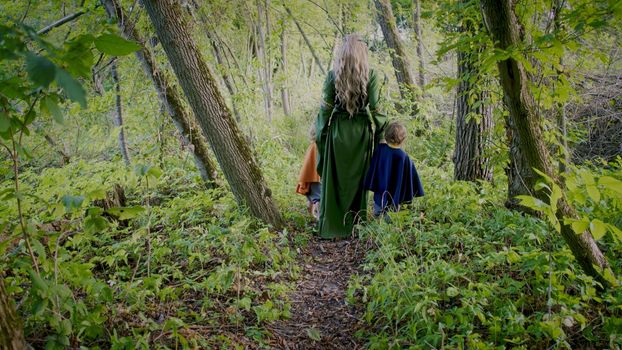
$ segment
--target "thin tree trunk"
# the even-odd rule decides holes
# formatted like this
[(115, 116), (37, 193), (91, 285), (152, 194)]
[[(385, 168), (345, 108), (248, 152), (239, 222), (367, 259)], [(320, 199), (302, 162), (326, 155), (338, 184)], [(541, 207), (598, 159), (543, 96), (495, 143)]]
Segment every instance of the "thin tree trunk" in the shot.
[(126, 25), (125, 16), (117, 0), (103, 0), (107, 13), (111, 18), (116, 17), (121, 31), (126, 39), (134, 41), (141, 45), (141, 49), (135, 52), (136, 57), (141, 64), (146, 75), (152, 80), (155, 89), (161, 102), (165, 106), (166, 110), (182, 137), (184, 143), (192, 144), (192, 150), (194, 161), (202, 179), (208, 188), (213, 188), (216, 184), (216, 166), (210, 157), (208, 144), (204, 136), (197, 125), (195, 117), (187, 110), (179, 93), (162, 72), (159, 72), (155, 59), (150, 51), (144, 44), (135, 27)]
[[(570, 163), (569, 155), (569, 151), (567, 139), (566, 116), (564, 103), (558, 102), (556, 106), (556, 119), (559, 135), (558, 143), (560, 148), (558, 153), (561, 153), (562, 158), (559, 162), (558, 168), (560, 173), (566, 172), (566, 166)], [(560, 14), (564, 3), (564, 0), (555, 0), (554, 15), (554, 30), (557, 36), (562, 29)], [(562, 78), (564, 74), (564, 66), (563, 57), (560, 58), (559, 67), (556, 71), (558, 83)]]
[[(457, 59), (459, 84), (456, 99), (456, 141), (454, 155), (454, 180), (472, 181), (481, 180), (492, 181), (492, 168), (486, 150), (492, 132), (492, 105), (486, 101), (487, 95), (485, 91), (476, 91), (476, 87), (467, 78), (479, 73), (470, 53), (458, 51)], [(470, 97), (473, 94), (478, 94), (474, 102)], [(475, 106), (476, 102), (480, 106)]]
[(234, 195), (240, 204), (248, 206), (253, 215), (278, 228), (282, 225), (281, 217), (272, 198), (271, 192), (265, 182), (260, 169), (250, 149), (225, 103), (223, 98), (209, 69), (192, 37), (189, 23), (183, 15), (182, 9), (176, 0), (141, 0), (147, 11), (169, 60), (205, 135), (213, 148), (219, 163)]
[(115, 85), (115, 90), (116, 94), (115, 101), (115, 109), (114, 120), (115, 126), (119, 127), (118, 141), (119, 145), (120, 152), (125, 163), (128, 167), (130, 164), (130, 158), (125, 137), (124, 122), (123, 124), (122, 106), (121, 93), (119, 80), (117, 70), (117, 64), (116, 60), (111, 63), (110, 69), (113, 82)]
[[(509, 110), (509, 123), (512, 133), (519, 137), (518, 144), (525, 163), (519, 165), (531, 169), (537, 169), (545, 173), (559, 184), (559, 180), (552, 164), (549, 152), (544, 141), (542, 126), (542, 117), (538, 114), (534, 98), (529, 88), (529, 77), (522, 63), (513, 58), (509, 58), (498, 62), (500, 82), (504, 92), (504, 98)], [(578, 218), (577, 213), (562, 196), (558, 203), (556, 215), (561, 225), (561, 234), (569, 246), (575, 258), (584, 271), (605, 286), (610, 284), (603, 276), (607, 274), (613, 275), (605, 258), (589, 231), (577, 235), (572, 228), (563, 218)], [(481, 7), (484, 19), (493, 40), (498, 48), (505, 50), (511, 47), (519, 47), (523, 40), (520, 31), (520, 25), (513, 9), (512, 0), (481, 0)], [(523, 179), (527, 189), (533, 193), (542, 200), (547, 201), (547, 194), (544, 190), (536, 191), (535, 187), (538, 177), (533, 170), (528, 170), (519, 169), (530, 175)]]
[(13, 303), (6, 290), (5, 290), (3, 278), (0, 275), (0, 349), (13, 350), (19, 350), (26, 349), (26, 345), (21, 321), (16, 314)]
[(265, 10), (261, 0), (256, 0), (257, 10), (258, 14), (256, 26), (256, 32), (259, 39), (257, 44), (258, 54), (262, 64), (259, 70), (262, 83), (264, 106), (266, 116), (269, 122), (272, 120), (272, 91), (270, 78), (271, 76), (271, 69), (268, 57), (266, 45), (266, 35), (262, 23), (262, 17)]
[(374, 0), (377, 11), (377, 20), (382, 30), (385, 41), (388, 46), (401, 96), (403, 100), (412, 101), (413, 109), (413, 113), (417, 114), (415, 90), (415, 80), (412, 73), (410, 62), (407, 57), (405, 49), (399, 37), (395, 18), (392, 11), (390, 0)]
[(283, 84), (281, 88), (281, 97), (284, 115), (289, 116), (291, 112), (290, 109), (290, 100), (288, 87), (289, 85), (289, 77), (287, 57), (287, 43), (286, 39), (287, 18), (283, 16), (282, 25), (282, 29), (280, 34), (281, 48), (281, 66), (284, 77)]
[(231, 68), (224, 63), (224, 55), (219, 46), (216, 37), (209, 26), (210, 22), (204, 13), (201, 11), (197, 2), (194, 0), (192, 2), (193, 6), (193, 10), (199, 13), (199, 17), (206, 36), (211, 45), (214, 56), (219, 67), (217, 69), (221, 74), (225, 86), (231, 98), (231, 104), (236, 121), (241, 121), (241, 116), (237, 107), (237, 105), (234, 99), (237, 90), (231, 76), (223, 68), (227, 66), (227, 70)]
[(42, 134), (44, 138), (53, 149), (61, 156), (62, 160), (62, 165), (67, 165), (70, 161), (70, 157), (63, 148), (59, 146), (55, 140), (46, 132), (45, 131), (41, 131)]
[(303, 38), (308, 48), (311, 53), (316, 64), (319, 68), (323, 75), (326, 75), (326, 71), (322, 65), (322, 64), (318, 56), (309, 39), (300, 24), (297, 20), (293, 15), (291, 11), (288, 7), (285, 7), (285, 9), (288, 14), (292, 19)]
[(414, 4), (415, 9), (414, 16), (414, 21), (415, 33), (417, 44), (417, 49), (416, 49), (418, 61), (418, 84), (422, 91), (423, 91), (426, 83), (425, 78), (424, 62), (423, 53), (423, 39), (421, 25), (421, 0), (414, 0)]

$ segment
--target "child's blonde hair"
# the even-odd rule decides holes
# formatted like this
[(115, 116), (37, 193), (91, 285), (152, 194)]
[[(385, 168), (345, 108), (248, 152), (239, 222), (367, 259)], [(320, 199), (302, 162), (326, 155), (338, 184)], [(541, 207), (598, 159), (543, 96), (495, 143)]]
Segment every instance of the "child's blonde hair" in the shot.
[(397, 145), (401, 145), (404, 141), (407, 135), (407, 131), (404, 125), (398, 121), (390, 122), (384, 133), (385, 139), (388, 143)]

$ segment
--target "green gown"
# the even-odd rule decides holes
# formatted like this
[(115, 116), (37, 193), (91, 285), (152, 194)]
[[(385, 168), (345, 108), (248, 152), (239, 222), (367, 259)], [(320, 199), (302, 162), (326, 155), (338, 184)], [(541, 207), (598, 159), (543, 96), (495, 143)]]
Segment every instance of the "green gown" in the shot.
[(380, 81), (375, 71), (370, 70), (366, 106), (350, 117), (347, 111), (336, 101), (335, 76), (333, 71), (329, 72), (323, 87), (323, 99), (316, 123), (316, 141), (318, 148), (317, 170), (321, 177), (321, 196), (318, 229), (320, 237), (325, 238), (346, 237), (352, 235), (355, 222), (366, 219), (367, 196), (363, 186), (365, 176), (369, 166), (374, 147), (378, 142), (387, 122), (387, 117), (378, 112)]

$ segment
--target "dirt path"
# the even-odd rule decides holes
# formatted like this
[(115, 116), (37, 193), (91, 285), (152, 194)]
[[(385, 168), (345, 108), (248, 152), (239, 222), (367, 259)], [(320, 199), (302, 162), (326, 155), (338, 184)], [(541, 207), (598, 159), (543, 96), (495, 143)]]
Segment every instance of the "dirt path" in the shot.
[(346, 291), (350, 277), (359, 270), (359, 266), (364, 256), (363, 244), (355, 239), (338, 241), (336, 242), (315, 239), (309, 243), (300, 256), (302, 269), (296, 290), (290, 294), (290, 300), (292, 304), (292, 318), (272, 323), (268, 328), (273, 334), (272, 345), (279, 349), (289, 349), (293, 350), (304, 349), (362, 349), (362, 344), (358, 342), (354, 335), (361, 326), (359, 321), (362, 310), (346, 303)]

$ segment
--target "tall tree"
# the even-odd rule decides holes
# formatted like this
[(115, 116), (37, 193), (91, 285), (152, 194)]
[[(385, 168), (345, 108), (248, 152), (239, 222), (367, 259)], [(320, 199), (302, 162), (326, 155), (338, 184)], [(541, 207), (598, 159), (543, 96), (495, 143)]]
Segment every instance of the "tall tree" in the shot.
[(130, 158), (125, 137), (125, 127), (123, 121), (121, 92), (119, 79), (117, 69), (117, 62), (115, 58), (110, 67), (110, 70), (112, 79), (115, 86), (115, 104), (114, 123), (119, 129), (118, 140), (120, 152), (125, 163), (128, 167), (130, 164)]
[[(522, 159), (518, 162), (514, 159), (514, 166), (520, 166), (519, 171), (527, 176), (522, 179), (526, 191), (545, 201), (548, 194), (542, 190), (536, 190), (536, 183), (539, 177), (533, 169), (539, 169), (559, 184), (559, 180), (543, 137), (543, 118), (539, 115), (533, 95), (529, 88), (529, 76), (522, 63), (513, 57), (498, 61), (499, 78), (504, 94), (505, 102), (509, 111), (509, 124), (510, 131), (517, 139), (517, 143)], [(611, 273), (608, 262), (588, 230), (576, 235), (570, 224), (566, 223), (565, 218), (578, 218), (576, 213), (563, 196), (557, 204), (556, 215), (561, 225), (561, 233), (579, 264), (587, 274), (591, 275), (604, 285), (608, 285), (607, 280), (603, 277), (605, 273)], [(481, 0), (481, 8), (485, 23), (492, 38), (498, 48), (504, 50), (511, 48), (521, 47), (523, 39), (519, 22), (514, 10), (512, 0)], [(511, 158), (516, 155), (511, 153)]]
[(248, 206), (253, 215), (277, 227), (281, 226), (281, 217), (272, 198), (271, 192), (265, 183), (260, 169), (250, 149), (225, 103), (214, 79), (191, 34), (190, 26), (177, 0), (141, 0), (149, 15), (168, 58), (195, 114), (203, 131), (213, 148), (221, 168), (238, 202)]
[(478, 55), (482, 49), (480, 45), (471, 44), (480, 32), (481, 18), (476, 8), (468, 6), (468, 1), (463, 0), (464, 7), (461, 7), (460, 14), (461, 18), (459, 31), (463, 41), (467, 40), (470, 44), (458, 46), (457, 59), (457, 74), (459, 82), (456, 95), (456, 124), (455, 147), (453, 159), (454, 163), (454, 178), (458, 180), (471, 181), (481, 180), (492, 181), (492, 168), (490, 164), (487, 148), (490, 143), (493, 122), (492, 117), (492, 107), (486, 85), (479, 67)]
[(423, 41), (421, 19), (421, 0), (413, 0), (414, 14), (414, 25), (415, 33), (417, 44), (417, 49), (416, 49), (418, 61), (418, 81), (419, 87), (423, 90), (425, 86), (426, 82), (425, 77), (425, 73), (423, 53)]
[(164, 106), (183, 139), (184, 143), (192, 144), (192, 151), (197, 168), (205, 184), (210, 188), (215, 185), (216, 173), (216, 166), (210, 157), (209, 148), (205, 137), (200, 131), (195, 118), (187, 109), (184, 105), (182, 97), (175, 88), (168, 80), (166, 76), (158, 69), (155, 59), (150, 51), (144, 44), (142, 39), (134, 26), (128, 24), (123, 10), (120, 6), (118, 0), (102, 0), (108, 14), (112, 18), (116, 18), (121, 31), (126, 39), (139, 43), (141, 47), (135, 54), (142, 67), (144, 72), (152, 81), (159, 98)]
[(374, 0), (377, 16), (377, 20), (382, 30), (385, 41), (389, 49), (393, 67), (399, 87), (402, 99), (412, 101), (413, 107), (413, 113), (417, 114), (415, 87), (415, 80), (411, 69), (411, 65), (406, 53), (404, 46), (399, 36), (395, 18), (392, 10), (390, 0)]
[(192, 0), (192, 5), (193, 4), (191, 12), (194, 16), (196, 11), (199, 15), (199, 20), (202, 26), (206, 36), (212, 48), (212, 50), (218, 66), (217, 69), (221, 74), (225, 86), (231, 98), (231, 104), (234, 115), (237, 121), (241, 121), (241, 116), (237, 107), (237, 104), (234, 99), (236, 92), (235, 84), (231, 76), (227, 71), (230, 67), (227, 66), (225, 60), (225, 55), (219, 44), (215, 33), (216, 29), (214, 26), (210, 25), (210, 21), (205, 14), (200, 8), (196, 0)]
[(323, 75), (326, 75), (326, 71), (322, 65), (321, 61), (309, 39), (299, 22), (293, 15), (291, 11), (288, 7), (284, 5), (285, 9), (287, 13), (292, 19), (298, 30), (303, 38), (304, 41), (312, 55), (314, 61), (319, 68)]
[[(268, 46), (266, 43), (266, 36), (269, 29), (269, 16), (268, 14), (269, 10), (265, 5), (263, 0), (256, 0), (257, 10), (258, 13), (256, 25), (256, 31), (258, 39), (259, 39), (257, 43), (258, 54), (261, 61), (260, 74), (262, 84), (265, 112), (269, 122), (271, 121), (273, 112), (272, 97), (272, 83), (271, 74), (272, 70), (269, 57)], [(262, 17), (265, 17), (266, 21), (266, 29), (264, 29), (263, 24)]]
[(26, 349), (26, 346), (21, 322), (16, 313), (12, 301), (5, 289), (3, 279), (0, 275), (0, 349), (13, 350), (19, 350)]
[(282, 104), (284, 115), (289, 116), (291, 112), (290, 99), (289, 95), (288, 80), (289, 73), (288, 72), (287, 49), (287, 38), (286, 34), (287, 22), (287, 18), (286, 16), (282, 18), (281, 32), (280, 34), (281, 64), (281, 68), (284, 79), (281, 88), (281, 96)]

